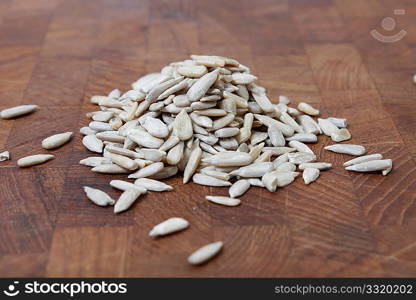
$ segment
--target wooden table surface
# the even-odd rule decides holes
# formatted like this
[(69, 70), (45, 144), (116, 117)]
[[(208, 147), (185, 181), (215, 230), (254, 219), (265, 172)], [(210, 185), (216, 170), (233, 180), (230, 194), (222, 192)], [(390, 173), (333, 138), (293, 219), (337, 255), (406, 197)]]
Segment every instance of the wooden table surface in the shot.
[[(38, 104), (42, 108), (32, 115), (14, 120), (0, 120), (0, 150), (10, 150), (12, 161), (0, 163), (0, 276), (66, 276), (237, 277), (311, 276), (316, 277), (383, 276), (416, 276), (416, 86), (411, 82), (416, 70), (416, 2), (380, 0), (316, 0), (207, 1), (61, 0), (1, 0), (0, 5), (0, 109), (20, 104)], [(94, 174), (87, 167), (78, 165), (79, 160), (91, 154), (81, 146), (78, 130), (89, 122), (84, 113), (96, 109), (88, 100), (94, 94), (106, 94), (115, 87), (126, 91), (134, 80), (147, 73), (157, 71), (169, 62), (186, 59), (190, 54), (215, 54), (233, 57), (250, 67), (275, 101), (279, 95), (287, 95), (296, 103), (306, 101), (318, 106), (324, 116), (348, 117), (353, 143), (365, 145), (370, 153), (380, 153), (394, 160), (394, 170), (387, 176), (346, 172), (341, 166), (349, 157), (322, 150), (331, 141), (322, 136), (313, 148), (321, 161), (332, 162), (336, 167), (323, 173), (315, 183), (305, 186), (300, 178), (293, 184), (274, 193), (255, 187), (243, 196), (241, 207), (225, 208), (209, 203), (203, 198), (207, 194), (227, 194), (227, 189), (203, 187), (192, 184), (182, 185), (179, 177), (168, 180), (175, 188), (174, 192), (150, 193), (126, 213), (114, 216), (111, 208), (101, 208), (89, 203), (81, 189), (84, 184), (99, 187), (116, 197), (119, 193), (108, 186), (110, 179), (126, 177)], [(16, 159), (27, 155), (47, 152), (39, 146), (45, 136), (64, 131), (78, 132), (72, 142), (53, 152), (57, 158), (47, 164), (25, 169), (16, 168)], [(146, 235), (152, 226), (171, 216), (182, 216), (190, 221), (191, 227), (184, 232), (154, 241)], [(220, 256), (202, 267), (189, 266), (185, 259), (197, 247), (216, 240), (224, 240), (225, 246)], [(380, 43), (369, 34), (372, 28), (389, 36), (402, 29), (408, 32), (403, 39), (394, 43)], [(395, 30), (388, 32), (381, 28), (381, 20), (389, 16), (398, 21)], [(405, 9), (405, 15), (394, 15), (394, 9)]]

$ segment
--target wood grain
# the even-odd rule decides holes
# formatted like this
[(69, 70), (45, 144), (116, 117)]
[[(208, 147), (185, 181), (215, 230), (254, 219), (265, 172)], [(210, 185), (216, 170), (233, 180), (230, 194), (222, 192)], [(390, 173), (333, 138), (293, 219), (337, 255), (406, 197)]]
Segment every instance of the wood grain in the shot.
[[(262, 0), (258, 1), (124, 0), (48, 0), (38, 1), (0, 0), (0, 109), (22, 103), (39, 104), (41, 109), (30, 116), (13, 120), (0, 120), (0, 148), (11, 151), (12, 161), (0, 163), (0, 276), (175, 277), (263, 277), (292, 276), (331, 277), (416, 276), (416, 87), (412, 82), (412, 75), (416, 73), (416, 5), (415, 1)], [(114, 88), (129, 89), (130, 83), (146, 73), (157, 71), (168, 62), (186, 59), (192, 53), (216, 54), (234, 57), (252, 68), (273, 99), (283, 94), (292, 97), (294, 104), (306, 100), (319, 108), (324, 116), (348, 117), (353, 138), (351, 142), (365, 145), (372, 152), (378, 152), (394, 160), (394, 169), (389, 176), (348, 173), (341, 167), (347, 156), (321, 150), (329, 139), (320, 135), (318, 145), (312, 145), (320, 160), (332, 162), (335, 168), (322, 173), (318, 181), (307, 187), (300, 180), (274, 193), (255, 187), (242, 197), (242, 206), (229, 209), (205, 202), (204, 195), (210, 193), (225, 195), (226, 189), (203, 187), (192, 184), (182, 185), (180, 177), (168, 180), (176, 189), (172, 192), (148, 194), (130, 210), (118, 216), (113, 215), (111, 208), (100, 208), (89, 203), (80, 188), (84, 185), (99, 187), (116, 197), (119, 193), (108, 186), (109, 179), (125, 177), (94, 174), (77, 162), (90, 154), (81, 146), (79, 133), (70, 144), (52, 152), (58, 157), (47, 164), (27, 169), (17, 169), (15, 162), (20, 157), (41, 152), (40, 140), (54, 132), (77, 130), (89, 122), (84, 113), (95, 109), (88, 101), (93, 94), (105, 94)], [(383, 44), (372, 38), (368, 31), (379, 28), (382, 18), (393, 15), (394, 8), (406, 9), (405, 16), (396, 16), (398, 26), (408, 31), (404, 39), (392, 44)], [(215, 240), (223, 240), (225, 245), (223, 253), (206, 266), (196, 268), (186, 264), (186, 258), (195, 248)], [(154, 241), (146, 235), (152, 226), (171, 216), (181, 216), (192, 222), (189, 230)]]

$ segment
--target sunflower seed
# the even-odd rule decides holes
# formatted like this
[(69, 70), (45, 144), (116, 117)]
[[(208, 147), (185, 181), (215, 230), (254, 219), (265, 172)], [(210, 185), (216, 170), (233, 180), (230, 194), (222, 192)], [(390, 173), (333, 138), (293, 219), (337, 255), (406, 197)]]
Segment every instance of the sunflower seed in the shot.
[(94, 113), (94, 115), (92, 117), (93, 120), (96, 121), (107, 122), (114, 116), (114, 112), (108, 111), (101, 111)]
[(222, 147), (222, 149), (217, 151), (233, 150), (237, 150), (238, 146), (238, 143), (236, 139), (232, 137), (228, 138), (224, 138), (219, 140), (220, 147)]
[(297, 141), (307, 143), (316, 143), (318, 140), (316, 135), (309, 133), (298, 133), (294, 135), (285, 139), (288, 141)]
[(166, 162), (171, 165), (175, 165), (178, 164), (181, 159), (182, 159), (184, 150), (184, 142), (182, 141), (168, 151), (166, 158)]
[(98, 189), (95, 189), (84, 185), (83, 189), (89, 199), (94, 203), (99, 206), (101, 206), (114, 205), (115, 201), (106, 193)]
[(316, 160), (316, 156), (312, 153), (302, 152), (297, 152), (293, 153), (289, 153), (288, 156), (289, 162), (296, 164), (300, 164), (304, 163), (313, 162)]
[(116, 164), (125, 169), (130, 170), (135, 170), (140, 167), (139, 166), (138, 162), (135, 161), (125, 156), (109, 152), (108, 152), (106, 157), (111, 159), (112, 162)]
[(326, 170), (332, 168), (332, 164), (331, 163), (321, 162), (316, 162), (314, 163), (302, 163), (298, 166), (300, 170), (304, 170), (307, 168), (314, 168), (320, 170)]
[(160, 146), (159, 150), (162, 151), (166, 151), (170, 149), (176, 145), (180, 142), (180, 140), (177, 136), (173, 135), (172, 135)]
[(286, 142), (281, 131), (280, 130), (276, 125), (272, 124), (272, 125), (268, 127), (268, 132), (267, 132), (270, 139), (271, 144), (276, 147), (280, 147), (285, 145)]
[(135, 159), (136, 158), (144, 158), (144, 155), (140, 153), (127, 149), (122, 148), (111, 145), (107, 145), (105, 149), (110, 152), (113, 153), (121, 155)]
[(222, 128), (218, 130), (215, 131), (215, 136), (219, 138), (224, 138), (231, 137), (235, 136), (240, 132), (238, 128), (232, 128), (228, 127), (226, 128)]
[[(265, 93), (252, 93), (253, 97), (256, 102), (264, 112), (269, 113), (274, 111), (274, 107), (270, 100), (268, 98)], [(266, 123), (265, 125), (267, 126)]]
[(142, 193), (141, 192), (141, 191), (135, 188), (133, 188), (123, 192), (117, 201), (114, 206), (114, 212), (115, 214), (120, 213), (128, 209), (138, 198)]
[(92, 167), (95, 167), (102, 164), (112, 164), (111, 159), (103, 157), (89, 157), (79, 161), (79, 164)]
[(192, 78), (198, 78), (206, 74), (207, 72), (207, 68), (203, 65), (195, 65), (193, 66), (182, 66), (177, 69), (178, 73), (184, 76)]
[(343, 118), (338, 118), (330, 117), (326, 119), (328, 120), (332, 123), (339, 128), (346, 128), (348, 124), (347, 123), (347, 119)]
[(133, 141), (137, 144), (147, 148), (157, 149), (161, 147), (164, 142), (164, 140), (159, 138), (157, 138), (148, 133), (148, 132), (140, 130), (133, 130), (135, 131), (130, 131), (130, 132), (127, 136)]
[(215, 70), (211, 72), (204, 75), (196, 81), (188, 91), (186, 95), (191, 102), (193, 102), (197, 101), (204, 96), (207, 91), (213, 84), (217, 79), (219, 71)]
[(251, 163), (252, 159), (251, 155), (249, 153), (241, 152), (236, 152), (233, 151), (229, 152), (221, 152), (214, 155), (210, 157), (204, 158), (202, 161), (209, 164), (220, 167), (241, 166), (247, 165)]
[(120, 98), (121, 94), (121, 91), (118, 89), (113, 89), (108, 95), (109, 98), (113, 98), (116, 99)]
[(382, 175), (384, 176), (388, 175), (391, 171), (393, 167), (393, 164), (391, 158), (390, 161), (390, 166), (383, 170), (382, 171)]
[(198, 265), (206, 262), (211, 259), (219, 253), (223, 246), (223, 242), (219, 241), (219, 242), (212, 243), (204, 246), (200, 248), (191, 254), (188, 258), (188, 263), (192, 264), (193, 265)]
[(225, 91), (224, 90), (223, 95), (225, 98), (229, 98), (233, 100), (233, 101), (236, 105), (236, 107), (241, 108), (247, 108), (248, 106), (247, 100), (242, 97), (239, 96), (229, 92)]
[(231, 123), (234, 120), (235, 116), (234, 114), (230, 113), (229, 112), (226, 116), (219, 118), (214, 121), (211, 129), (216, 131), (217, 130), (225, 127)]
[(47, 138), (42, 141), (42, 147), (45, 149), (51, 149), (59, 147), (63, 145), (69, 141), (73, 135), (73, 132), (66, 132), (64, 133), (56, 134), (51, 136)]
[(185, 79), (178, 83), (167, 89), (160, 95), (159, 95), (157, 99), (159, 100), (164, 99), (170, 96), (175, 93), (180, 91), (188, 87), (189, 82), (188, 79)]
[(247, 177), (260, 177), (274, 169), (273, 163), (271, 162), (261, 162), (257, 163), (254, 163), (244, 167), (242, 167), (230, 173), (230, 174), (234, 176)]
[(108, 123), (96, 121), (93, 121), (89, 123), (89, 128), (91, 129), (99, 132), (104, 131), (111, 131), (112, 129)]
[(291, 101), (290, 100), (287, 96), (282, 95), (280, 96), (279, 97), (279, 103), (287, 105), (290, 104)]
[(312, 116), (316, 116), (319, 115), (319, 110), (318, 110), (314, 108), (309, 104), (304, 102), (300, 102), (297, 107), (299, 111), (303, 112), (304, 113)]
[(29, 114), (37, 110), (40, 107), (37, 105), (19, 105), (21, 106), (17, 106), (2, 110), (1, 112), (0, 110), (0, 118), (5, 119), (9, 119)]
[(358, 157), (348, 161), (343, 164), (343, 166), (347, 167), (352, 165), (361, 163), (373, 160), (379, 160), (383, 159), (383, 155), (379, 154), (370, 154), (372, 155), (367, 155)]
[(213, 127), (213, 122), (209, 117), (196, 114), (195, 112), (192, 112), (189, 116), (193, 122), (194, 122), (198, 125), (206, 128), (210, 128)]
[(237, 73), (232, 73), (231, 78), (233, 83), (236, 84), (244, 85), (252, 83), (257, 80), (257, 77), (253, 75), (246, 73), (241, 73), (235, 72)]
[(140, 178), (135, 180), (134, 184), (144, 188), (150, 191), (155, 191), (160, 192), (165, 191), (169, 191), (173, 190), (173, 187), (157, 180), (146, 178)]
[(294, 181), (295, 179), (299, 174), (298, 172), (282, 172), (274, 171), (277, 181), (277, 186), (279, 187), (283, 187), (288, 185)]
[(250, 187), (250, 185), (249, 181), (245, 180), (238, 180), (231, 186), (229, 190), (229, 194), (231, 198), (235, 198), (240, 196), (244, 194)]
[(321, 134), (322, 132), (321, 128), (319, 126), (310, 116), (306, 115), (301, 115), (296, 118), (300, 121), (299, 122), (306, 133), (315, 134)]
[(150, 104), (156, 101), (159, 96), (168, 89), (182, 81), (185, 78), (181, 76), (181, 77), (176, 78), (168, 80), (158, 84), (152, 88), (146, 96), (145, 101), (151, 102), (150, 103)]
[(343, 128), (336, 131), (331, 134), (331, 139), (335, 142), (340, 142), (345, 141), (351, 139), (351, 135), (347, 128)]
[(254, 117), (258, 120), (263, 124), (268, 127), (275, 125), (281, 131), (283, 135), (288, 136), (292, 136), (294, 133), (294, 129), (290, 126), (281, 122), (270, 117), (258, 114), (254, 114)]
[(346, 144), (333, 144), (335, 145), (330, 145), (323, 148), (325, 149), (334, 152), (343, 154), (347, 154), (356, 156), (360, 156), (364, 154), (366, 151), (365, 147), (361, 146), (362, 145)]
[(98, 105), (100, 106), (112, 108), (122, 108), (123, 104), (119, 101), (118, 100), (107, 97), (103, 97), (98, 100)]
[(149, 117), (150, 118), (146, 118), (146, 120), (143, 126), (151, 135), (157, 138), (164, 138), (168, 136), (169, 134), (169, 130), (167, 126), (160, 120), (155, 118)]
[(90, 129), (92, 128), (87, 127), (84, 127), (80, 128), (80, 133), (84, 135), (94, 135), (98, 132), (97, 131)]
[(281, 155), (276, 158), (273, 162), (273, 163), (275, 169), (282, 164), (289, 161), (288, 154), (290, 153), (285, 153)]
[(276, 171), (283, 172), (294, 172), (296, 169), (296, 165), (290, 162), (284, 162), (276, 168)]
[(302, 177), (303, 175), (304, 182), (305, 184), (309, 184), (316, 180), (319, 176), (320, 172), (320, 170), (316, 168), (309, 168), (309, 167), (304, 169), (303, 173)]
[(101, 132), (98, 132), (95, 136), (99, 139), (103, 141), (118, 143), (124, 143), (125, 139), (126, 139), (125, 137), (118, 134), (118, 131), (105, 131)]
[(189, 157), (188, 161), (184, 170), (183, 181), (183, 183), (187, 183), (193, 175), (198, 167), (199, 164), (202, 156), (202, 151), (199, 146), (199, 144), (197, 144), (195, 148), (192, 151)]
[(146, 193), (147, 189), (143, 187), (126, 181), (120, 180), (111, 180), (109, 185), (117, 189), (124, 191), (131, 189), (137, 189), (142, 193)]
[(0, 162), (3, 161), (9, 160), (10, 159), (10, 155), (9, 151), (3, 151), (5, 152), (1, 152), (0, 155)]
[(198, 55), (191, 55), (192, 60), (196, 61), (198, 64), (207, 66), (208, 67), (223, 67), (225, 64), (225, 60), (222, 58), (218, 56), (214, 56)]
[(159, 180), (169, 178), (177, 174), (179, 170), (177, 166), (165, 166), (163, 169), (156, 174), (153, 175), (149, 177), (150, 179)]
[(330, 136), (334, 133), (336, 133), (339, 129), (331, 122), (326, 119), (318, 118), (318, 124), (322, 130), (322, 131), (325, 135)]
[(36, 154), (38, 155), (33, 155), (21, 158), (17, 161), (17, 165), (20, 167), (29, 167), (35, 165), (41, 164), (46, 162), (55, 158), (55, 156), (50, 154)]
[(261, 179), (257, 178), (249, 178), (247, 179), (251, 186), (264, 187), (264, 184), (263, 184)]
[(262, 183), (266, 189), (270, 191), (271, 192), (275, 192), (277, 187), (277, 180), (276, 173), (272, 172), (268, 172), (262, 176)]
[(154, 237), (167, 235), (176, 232), (183, 230), (189, 227), (189, 222), (182, 218), (173, 217), (175, 218), (170, 218), (161, 223), (157, 225), (149, 232), (149, 236)]
[(110, 174), (120, 174), (129, 173), (132, 171), (123, 168), (116, 164), (110, 163), (108, 164), (101, 164), (96, 166), (91, 169), (91, 171), (99, 173)]
[(163, 169), (164, 165), (163, 162), (155, 162), (129, 175), (128, 178), (139, 178), (148, 177), (156, 174)]
[(225, 110), (219, 109), (207, 109), (203, 110), (199, 110), (194, 113), (205, 116), (214, 117), (221, 117), (227, 115), (227, 112)]
[(214, 203), (226, 206), (238, 206), (241, 202), (239, 199), (231, 198), (223, 196), (206, 196), (205, 199)]
[(103, 149), (103, 142), (100, 140), (94, 135), (87, 135), (83, 137), (82, 142), (85, 147), (89, 150), (93, 152), (102, 153)]
[(289, 146), (296, 149), (296, 150), (300, 152), (304, 152), (314, 154), (314, 152), (305, 144), (301, 142), (294, 140), (289, 142)]
[(382, 160), (373, 160), (360, 163), (349, 166), (348, 165), (345, 169), (350, 171), (363, 172), (381, 171), (387, 169), (391, 168), (392, 164), (392, 160), (390, 159), (386, 159)]
[(280, 155), (291, 152), (296, 151), (296, 149), (289, 147), (265, 147), (262, 149), (265, 153), (265, 151), (269, 151), (270, 152), (272, 156)]
[(210, 176), (199, 173), (195, 173), (192, 178), (194, 183), (201, 184), (199, 185), (214, 186), (230, 186), (231, 184), (230, 182), (223, 180), (218, 179)]

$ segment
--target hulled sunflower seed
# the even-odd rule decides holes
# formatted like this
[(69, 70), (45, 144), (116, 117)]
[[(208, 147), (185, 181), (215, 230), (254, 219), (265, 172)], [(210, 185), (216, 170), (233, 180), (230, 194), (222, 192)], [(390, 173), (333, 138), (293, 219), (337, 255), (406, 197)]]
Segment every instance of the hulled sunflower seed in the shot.
[(231, 151), (233, 152), (221, 152), (214, 155), (210, 157), (204, 158), (202, 161), (209, 164), (220, 167), (225, 167), (244, 166), (250, 164), (252, 160), (252, 156), (248, 153), (242, 152), (237, 152)]
[(1, 152), (0, 155), (0, 162), (3, 161), (9, 160), (10, 159), (10, 155), (9, 151), (3, 151), (5, 152)]
[(140, 178), (135, 180), (134, 184), (139, 186), (142, 187), (143, 187), (149, 191), (155, 191), (160, 192), (165, 191), (169, 191), (173, 190), (173, 187), (157, 180), (146, 178)]
[(281, 131), (283, 135), (288, 136), (292, 136), (294, 133), (294, 129), (290, 126), (286, 124), (267, 116), (262, 115), (258, 114), (254, 114), (254, 117), (258, 120), (263, 124), (268, 127), (275, 125)]
[(180, 169), (176, 166), (165, 166), (163, 169), (156, 174), (153, 175), (149, 177), (150, 179), (159, 180), (169, 178), (177, 174), (179, 170)]
[(107, 164), (101, 164), (96, 166), (91, 169), (91, 171), (99, 173), (110, 174), (122, 174), (129, 173), (132, 171), (123, 168), (116, 164), (111, 163)]
[(314, 152), (305, 144), (301, 142), (294, 140), (289, 142), (289, 146), (296, 149), (297, 151), (302, 152), (310, 153), (314, 154)]
[(361, 156), (350, 160), (344, 163), (343, 166), (345, 167), (369, 161), (374, 160), (379, 160), (383, 159), (383, 155), (379, 154), (371, 154), (369, 155)]
[(105, 122), (94, 121), (90, 122), (88, 127), (93, 130), (94, 130), (98, 132), (105, 131), (110, 131), (112, 130), (111, 126), (107, 123)]
[(168, 136), (169, 134), (169, 130), (167, 126), (160, 120), (155, 118), (149, 117), (150, 118), (146, 118), (146, 120), (143, 126), (151, 135), (157, 138), (164, 138)]
[(285, 139), (288, 141), (297, 141), (307, 143), (315, 143), (318, 141), (317, 136), (311, 133), (298, 133), (294, 135)]
[(176, 145), (180, 142), (180, 138), (174, 135), (171, 135), (160, 147), (158, 150), (162, 151), (166, 151), (170, 149)]
[(333, 145), (325, 146), (324, 149), (334, 152), (343, 154), (347, 154), (356, 156), (360, 156), (364, 154), (366, 151), (365, 147), (361, 146), (362, 145), (346, 144), (335, 144)]
[(296, 164), (300, 164), (304, 163), (313, 162), (316, 160), (316, 156), (312, 153), (300, 152), (297, 152), (293, 153), (289, 153), (288, 156), (289, 162)]
[(29, 167), (35, 165), (41, 164), (46, 162), (55, 158), (55, 156), (50, 154), (36, 154), (38, 155), (33, 155), (21, 158), (17, 161), (17, 165), (20, 167)]
[(182, 218), (174, 217), (175, 218), (170, 218), (161, 223), (157, 225), (149, 232), (149, 236), (154, 237), (167, 235), (176, 232), (183, 230), (189, 227), (189, 222), (186, 220)]
[(199, 164), (201, 160), (202, 154), (202, 150), (200, 149), (199, 144), (197, 144), (190, 154), (188, 161), (184, 170), (183, 181), (183, 183), (187, 183), (193, 175), (198, 167)]
[(166, 158), (166, 162), (171, 165), (175, 165), (178, 164), (181, 159), (182, 159), (184, 150), (184, 142), (182, 141), (168, 151)]
[(142, 193), (146, 193), (147, 189), (146, 188), (126, 181), (120, 180), (111, 180), (109, 184), (113, 187), (120, 190), (125, 191), (131, 189), (137, 189)]
[(203, 97), (208, 90), (214, 83), (217, 79), (219, 71), (220, 70), (215, 70), (211, 72), (204, 75), (196, 81), (188, 91), (186, 95), (191, 102), (199, 101), (198, 100)]
[(297, 167), (301, 170), (305, 170), (307, 168), (314, 168), (320, 170), (326, 170), (332, 168), (332, 164), (331, 163), (321, 162), (315, 162), (313, 163), (302, 163)]
[(219, 138), (224, 138), (233, 137), (237, 135), (240, 132), (238, 128), (234, 128), (226, 127), (228, 128), (223, 128), (215, 131), (215, 136)]
[(276, 171), (283, 172), (294, 172), (296, 169), (296, 165), (290, 162), (284, 162), (275, 169)]
[(199, 173), (195, 173), (192, 178), (193, 182), (201, 185), (212, 186), (230, 186), (231, 184), (230, 182), (223, 180), (217, 179), (217, 178), (206, 175)]
[(321, 134), (322, 132), (321, 128), (320, 127), (310, 116), (306, 115), (301, 115), (296, 118), (300, 121), (299, 122), (306, 133), (317, 134)]
[(373, 160), (360, 163), (349, 166), (348, 165), (345, 169), (350, 171), (361, 172), (367, 172), (380, 171), (391, 168), (392, 164), (392, 163), (391, 159), (386, 159), (382, 160)]
[(83, 135), (94, 135), (98, 132), (88, 127), (83, 127), (81, 128), (80, 129), (80, 133)]
[(125, 169), (130, 170), (135, 170), (140, 167), (139, 166), (138, 162), (135, 161), (125, 156), (109, 152), (107, 153), (107, 157), (111, 159), (112, 162), (116, 164)]
[(290, 153), (285, 153), (279, 156), (273, 161), (273, 165), (275, 169), (282, 164), (289, 161), (289, 159), (288, 154)]
[(225, 60), (222, 58), (218, 56), (197, 55), (191, 55), (192, 60), (193, 60), (199, 64), (202, 65), (209, 67), (223, 67), (225, 64)]
[(79, 161), (79, 164), (92, 167), (95, 167), (102, 164), (110, 164), (112, 163), (111, 159), (104, 157), (89, 157)]
[(114, 205), (115, 201), (106, 193), (98, 189), (96, 189), (86, 186), (82, 187), (88, 198), (89, 199), (94, 203), (99, 206), (101, 206)]
[(302, 177), (303, 175), (304, 182), (305, 184), (309, 184), (316, 180), (319, 176), (320, 172), (320, 170), (316, 168), (309, 168), (309, 167), (304, 169), (303, 173)]
[(244, 177), (260, 177), (264, 175), (266, 173), (271, 172), (274, 168), (274, 166), (272, 162), (257, 162), (259, 163), (254, 163), (244, 167), (242, 167), (236, 170), (231, 172), (230, 175)]
[(330, 135), (340, 130), (334, 124), (326, 119), (318, 118), (318, 124), (322, 130), (323, 133), (328, 136), (332, 136)]
[(207, 196), (204, 198), (209, 201), (214, 203), (226, 206), (238, 206), (241, 202), (239, 199), (231, 198), (223, 196)]
[(21, 106), (17, 106), (5, 109), (1, 111), (0, 112), (0, 118), (5, 119), (9, 119), (18, 117), (29, 114), (37, 110), (40, 107), (37, 105), (19, 105)]
[(102, 132), (98, 132), (95, 136), (99, 139), (103, 141), (105, 141), (117, 143), (124, 143), (125, 139), (126, 139), (125, 137), (118, 134), (118, 131), (104, 131)]
[(384, 176), (388, 175), (391, 171), (393, 167), (393, 163), (391, 159), (390, 160), (390, 166), (383, 170), (382, 171), (382, 175)]
[(284, 137), (282, 133), (279, 128), (275, 125), (272, 124), (272, 125), (268, 127), (268, 135), (270, 139), (271, 144), (276, 147), (280, 147), (284, 146), (286, 142)]
[(343, 118), (338, 118), (330, 117), (326, 119), (328, 120), (333, 123), (333, 124), (339, 128), (346, 128), (348, 124), (347, 123), (347, 119)]
[(340, 142), (345, 141), (351, 139), (351, 135), (347, 128), (343, 128), (331, 133), (331, 139), (335, 142)]
[(164, 142), (164, 140), (159, 138), (157, 138), (148, 133), (148, 132), (140, 130), (133, 130), (135, 131), (130, 131), (130, 132), (127, 136), (133, 141), (137, 144), (143, 146), (147, 148), (157, 149), (161, 147)]
[(89, 150), (93, 152), (102, 153), (103, 149), (103, 142), (100, 140), (94, 135), (87, 135), (83, 137), (82, 142), (85, 147)]
[(128, 209), (138, 198), (141, 194), (142, 194), (140, 190), (133, 188), (123, 192), (117, 201), (114, 206), (114, 212), (115, 214), (120, 213)]
[(286, 112), (282, 112), (280, 116), (280, 120), (287, 125), (293, 128), (293, 130), (299, 133), (301, 133), (303, 132), (303, 128), (287, 113)]
[(163, 162), (155, 162), (129, 175), (128, 178), (142, 178), (154, 175), (156, 174), (163, 169), (164, 165)]
[(202, 65), (191, 65), (187, 66), (182, 66), (177, 69), (178, 73), (184, 76), (191, 78), (197, 78), (201, 77), (207, 73), (207, 69), (206, 66)]
[(273, 172), (268, 172), (262, 176), (262, 183), (266, 189), (270, 191), (271, 192), (275, 192), (277, 187), (277, 178), (275, 173)]
[(135, 159), (138, 158), (144, 158), (145, 156), (140, 152), (133, 151), (128, 149), (117, 147), (112, 145), (108, 145), (104, 148), (109, 152), (121, 155)]
[(231, 198), (235, 198), (240, 196), (244, 194), (250, 187), (250, 184), (248, 180), (237, 180), (229, 189), (229, 194)]
[(219, 242), (212, 243), (204, 246), (200, 248), (191, 254), (188, 258), (188, 262), (193, 265), (198, 265), (206, 262), (211, 259), (219, 253), (223, 246), (223, 242), (219, 241)]
[(319, 110), (318, 110), (314, 108), (309, 104), (304, 102), (300, 102), (297, 107), (299, 111), (304, 112), (304, 113), (312, 116), (316, 116), (319, 115)]

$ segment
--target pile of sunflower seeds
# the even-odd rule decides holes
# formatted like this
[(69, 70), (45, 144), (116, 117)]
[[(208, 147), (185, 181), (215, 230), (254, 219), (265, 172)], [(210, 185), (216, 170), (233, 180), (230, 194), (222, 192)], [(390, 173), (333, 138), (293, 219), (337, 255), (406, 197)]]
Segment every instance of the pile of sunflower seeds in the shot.
[[(132, 84), (132, 89), (123, 94), (117, 88), (105, 96), (92, 96), (91, 102), (99, 106), (99, 110), (86, 114), (91, 120), (88, 126), (79, 130), (84, 136), (82, 142), (87, 149), (102, 156), (92, 156), (81, 160), (80, 164), (91, 167), (93, 172), (113, 174), (125, 174), (135, 181), (111, 180), (109, 185), (123, 192), (116, 202), (106, 192), (90, 187), (84, 187), (87, 197), (98, 206), (114, 205), (114, 213), (120, 213), (128, 209), (142, 195), (149, 191), (171, 191), (172, 187), (160, 181), (182, 172), (184, 184), (192, 180), (196, 184), (211, 186), (224, 186), (229, 188), (229, 196), (207, 195), (206, 200), (220, 205), (238, 206), (241, 202), (238, 198), (248, 191), (251, 186), (263, 187), (272, 192), (281, 187), (291, 184), (301, 172), (305, 184), (309, 184), (318, 179), (320, 172), (332, 168), (332, 163), (316, 161), (317, 157), (307, 143), (318, 143), (317, 135), (324, 134), (337, 144), (324, 147), (329, 151), (356, 156), (344, 164), (346, 170), (358, 172), (381, 171), (384, 176), (392, 170), (392, 159), (383, 159), (381, 154), (363, 155), (367, 152), (364, 146), (339, 143), (351, 139), (346, 118), (320, 118), (320, 111), (304, 101), (295, 108), (290, 106), (290, 98), (281, 95), (277, 104), (272, 103), (266, 93), (266, 89), (256, 84), (257, 77), (250, 73), (250, 69), (234, 59), (218, 56), (208, 56), (192, 55), (190, 60), (171, 63), (159, 72), (146, 75)], [(189, 222), (181, 218), (173, 217), (154, 227), (148, 234), (154, 238), (189, 228)], [(193, 264), (201, 264), (214, 256), (221, 250), (223, 243), (219, 241), (204, 246), (189, 257), (188, 261)], [(43, 141), (42, 146), (46, 149), (58, 147), (70, 140), (72, 133), (68, 132), (51, 137)], [(24, 106), (0, 112), (2, 119), (32, 112), (37, 106)], [(29, 166), (45, 162), (54, 156), (40, 155), (18, 160), (18, 166)]]
[[(242, 202), (238, 199), (252, 186), (264, 187), (272, 192), (293, 182), (301, 171), (305, 185), (316, 181), (321, 171), (330, 169), (333, 164), (326, 162), (316, 162), (317, 157), (306, 143), (316, 143), (320, 134), (328, 135), (336, 144), (324, 148), (327, 150), (359, 157), (345, 162), (346, 170), (361, 172), (381, 171), (386, 176), (392, 168), (392, 160), (383, 158), (381, 154), (364, 155), (366, 150), (362, 145), (338, 144), (351, 138), (346, 118), (318, 118), (320, 111), (303, 101), (295, 108), (289, 106), (290, 98), (280, 95), (278, 104), (274, 104), (269, 100), (265, 88), (256, 84), (257, 77), (250, 73), (250, 69), (234, 59), (224, 57), (191, 55), (191, 59), (166, 65), (159, 73), (152, 73), (140, 78), (132, 84), (132, 89), (123, 94), (117, 89), (110, 92), (108, 96), (93, 96), (90, 101), (101, 108), (86, 115), (93, 120), (79, 131), (84, 134), (83, 143), (86, 149), (103, 155), (84, 158), (80, 163), (91, 167), (93, 172), (116, 174), (126, 174), (135, 181), (112, 180), (109, 185), (123, 192), (117, 202), (102, 191), (84, 186), (88, 198), (99, 206), (114, 205), (114, 212), (119, 213), (128, 209), (140, 196), (148, 191), (170, 191), (172, 187), (160, 181), (182, 172), (184, 184), (190, 181), (200, 185), (229, 187), (229, 197), (209, 195), (205, 199), (214, 203), (227, 206), (237, 206)], [(149, 236), (160, 236), (186, 229), (190, 224), (182, 218), (171, 218), (150, 230)], [(219, 252), (223, 242), (216, 242), (203, 247), (189, 257), (189, 263), (198, 264), (207, 260)]]

